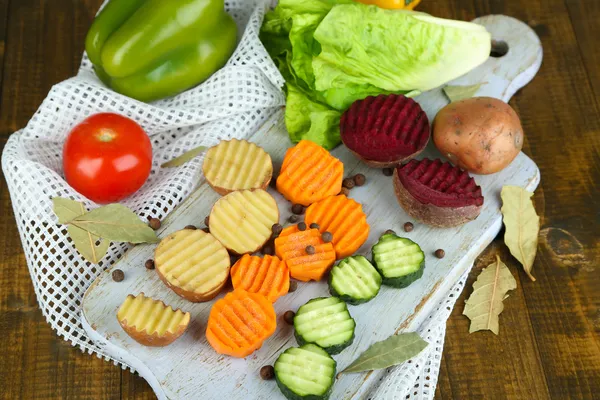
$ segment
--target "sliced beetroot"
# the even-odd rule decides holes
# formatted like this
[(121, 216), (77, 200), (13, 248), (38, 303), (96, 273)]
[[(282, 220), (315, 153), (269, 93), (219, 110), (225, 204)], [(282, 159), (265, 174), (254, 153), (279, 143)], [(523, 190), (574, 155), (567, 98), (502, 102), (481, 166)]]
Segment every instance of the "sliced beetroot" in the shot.
[(401, 95), (390, 94), (390, 95), (369, 96), (363, 100), (356, 101), (351, 106), (342, 116), (340, 122), (341, 139), (350, 150), (369, 165), (381, 168), (390, 167), (412, 158), (422, 151), (427, 144), (430, 134), (430, 128), (427, 116), (420, 106), (414, 100)]
[(399, 202), (410, 215), (428, 224), (443, 227), (460, 225), (475, 218), (479, 215), (484, 199), (481, 193), (481, 189), (467, 172), (447, 162), (443, 162), (438, 159), (434, 160), (424, 159), (422, 160), (412, 160), (407, 163), (396, 168), (394, 172), (394, 187)]

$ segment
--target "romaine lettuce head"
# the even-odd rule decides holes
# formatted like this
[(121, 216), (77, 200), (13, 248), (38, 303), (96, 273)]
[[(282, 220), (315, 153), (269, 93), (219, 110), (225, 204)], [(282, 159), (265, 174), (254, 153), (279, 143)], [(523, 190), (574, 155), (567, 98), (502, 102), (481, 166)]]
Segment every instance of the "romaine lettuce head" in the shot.
[(318, 26), (313, 36), (321, 44), (321, 51), (313, 60), (312, 64), (315, 78), (315, 89), (321, 91), (354, 86), (370, 85), (389, 92), (416, 90), (426, 91), (441, 85), (466, 73), (487, 60), (491, 49), (491, 36), (484, 27), (473, 23), (437, 18), (424, 13), (402, 10), (387, 10), (358, 3), (335, 5)]

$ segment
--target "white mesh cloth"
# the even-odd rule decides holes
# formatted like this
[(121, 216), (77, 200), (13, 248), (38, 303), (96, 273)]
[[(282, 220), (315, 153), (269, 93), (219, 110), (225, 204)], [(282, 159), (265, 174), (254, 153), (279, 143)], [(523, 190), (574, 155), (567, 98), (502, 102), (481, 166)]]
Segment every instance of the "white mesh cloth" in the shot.
[[(225, 7), (238, 23), (239, 45), (227, 65), (201, 85), (173, 98), (149, 104), (142, 103), (109, 90), (98, 80), (85, 56), (77, 76), (55, 85), (25, 128), (9, 137), (2, 156), (2, 167), (9, 189), (16, 219), (34, 288), (43, 315), (58, 335), (84, 351), (109, 359), (86, 335), (79, 321), (82, 296), (97, 276), (121, 257), (129, 246), (123, 243), (113, 243), (106, 256), (99, 265), (90, 264), (80, 257), (67, 235), (65, 227), (57, 225), (52, 209), (51, 197), (61, 196), (83, 201), (90, 210), (96, 205), (75, 192), (63, 179), (61, 153), (66, 135), (74, 125), (94, 113), (111, 111), (135, 119), (151, 137), (154, 152), (152, 173), (143, 188), (123, 202), (143, 218), (150, 215), (162, 219), (189, 195), (199, 181), (202, 159), (196, 159), (179, 168), (162, 170), (159, 165), (170, 160), (187, 150), (201, 145), (212, 146), (222, 139), (248, 137), (279, 107), (284, 106), (283, 79), (258, 38), (258, 32), (269, 0), (228, 0)], [(374, 392), (374, 396), (385, 398), (432, 398), (434, 393), (448, 312), (443, 304), (430, 318), (423, 331), (433, 345), (412, 362), (392, 369)], [(452, 307), (456, 297), (448, 297), (448, 307)], [(460, 285), (450, 295), (460, 293)]]

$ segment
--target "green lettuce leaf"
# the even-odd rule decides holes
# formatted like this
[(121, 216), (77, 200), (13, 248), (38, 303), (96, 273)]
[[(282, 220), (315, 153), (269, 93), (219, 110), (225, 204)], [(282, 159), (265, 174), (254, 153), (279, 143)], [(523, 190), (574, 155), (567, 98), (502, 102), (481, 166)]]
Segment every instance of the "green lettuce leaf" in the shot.
[(287, 105), (285, 119), (291, 140), (295, 142), (304, 139), (311, 140), (329, 149), (340, 143), (339, 120), (341, 113), (355, 101), (371, 96), (394, 93), (412, 96), (438, 86), (467, 72), (487, 59), (491, 45), (491, 36), (482, 26), (465, 22), (440, 19), (422, 13), (400, 10), (386, 10), (346, 0), (280, 0), (276, 8), (266, 14), (261, 30), (260, 37), (286, 82)]
[(387, 10), (358, 3), (334, 6), (314, 32), (314, 38), (321, 44), (322, 52), (312, 60), (315, 77), (315, 88), (320, 91), (357, 85), (372, 85), (386, 91), (430, 90), (460, 76), (481, 64), (489, 57), (491, 46), (491, 36), (484, 27), (473, 23), (436, 18), (424, 13), (401, 10)]
[(286, 126), (291, 140), (297, 142), (303, 139), (310, 140), (327, 149), (331, 149), (340, 143), (339, 120), (340, 122), (341, 112), (332, 109), (328, 106), (319, 102), (294, 85), (288, 82), (287, 87), (287, 93), (285, 119)]

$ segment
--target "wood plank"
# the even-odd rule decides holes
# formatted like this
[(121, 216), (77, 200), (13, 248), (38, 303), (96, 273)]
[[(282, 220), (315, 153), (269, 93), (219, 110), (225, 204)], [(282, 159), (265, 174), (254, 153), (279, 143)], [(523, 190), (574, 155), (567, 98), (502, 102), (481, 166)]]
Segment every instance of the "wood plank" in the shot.
[(11, 2), (8, 11), (10, 16), (6, 32), (7, 42), (5, 49), (6, 58), (4, 63), (3, 80), (6, 84), (2, 86), (0, 113), (0, 134), (7, 135), (24, 126), (34, 113), (53, 85), (75, 74), (79, 65), (84, 46), (85, 35), (96, 11), (102, 0), (71, 1), (67, 0), (46, 1), (42, 0), (20, 0)]
[(8, 9), (10, 0), (0, 0), (0, 93), (4, 81), (3, 78), (3, 74), (5, 58), (6, 38), (6, 34), (8, 19)]
[(542, 174), (542, 190), (538, 193), (542, 198), (535, 201), (538, 208), (544, 215), (542, 237), (534, 269), (535, 283), (522, 279), (526, 304), (551, 395), (555, 398), (595, 398), (600, 392), (600, 330), (596, 321), (600, 303), (600, 274), (592, 261), (600, 259), (600, 239), (598, 235), (600, 203), (597, 195), (600, 191), (600, 120), (593, 90), (584, 65), (585, 56), (581, 54), (574, 31), (574, 27), (564, 3), (559, 1), (538, 1), (539, 11), (551, 7), (555, 12), (539, 22), (552, 28), (552, 37), (542, 37), (546, 55), (539, 79), (514, 98), (515, 107), (521, 116), (525, 132), (537, 132), (526, 139), (531, 156), (538, 161)]
[(132, 373), (128, 370), (122, 372), (121, 399), (126, 400), (151, 400), (156, 399), (156, 396), (146, 381), (136, 373)]
[[(19, 238), (4, 177), (0, 176), (0, 228), (4, 234), (0, 238), (0, 334), (4, 339), (0, 344), (3, 360), (0, 364), (0, 382), (3, 398), (51, 399), (80, 398), (116, 399), (120, 397), (121, 370), (110, 363), (84, 353), (62, 340), (49, 326), (38, 307)], [(74, 74), (77, 69), (82, 52), (84, 35), (100, 1), (30, 1), (26, 1), (0, 2), (0, 54), (6, 55), (2, 77), (2, 100), (0, 108), (0, 148), (4, 147), (8, 135), (26, 123), (53, 84)], [(4, 24), (7, 14), (11, 14), (7, 25)]]
[[(542, 68), (534, 81), (516, 95), (511, 103), (521, 115), (526, 134), (525, 151), (537, 161), (542, 173), (542, 184), (535, 197), (536, 207), (541, 214), (543, 227), (550, 228), (543, 237), (550, 236), (550, 240), (542, 240), (534, 271), (539, 281), (529, 282), (513, 259), (509, 258), (511, 270), (519, 272), (519, 305), (510, 304), (510, 298), (501, 319), (514, 313), (525, 315), (531, 321), (532, 334), (524, 335), (502, 319), (500, 336), (507, 334), (513, 336), (515, 340), (534, 341), (544, 373), (536, 378), (546, 381), (550, 395), (554, 398), (594, 398), (600, 391), (599, 337), (600, 275), (590, 261), (598, 259), (600, 254), (597, 233), (599, 202), (592, 194), (598, 193), (599, 143), (598, 110), (583, 62), (596, 73), (600, 70), (597, 63), (592, 65), (580, 54), (573, 28), (578, 23), (594, 25), (596, 20), (588, 14), (569, 20), (564, 4), (559, 1), (532, 1), (525, 5), (520, 2), (474, 2), (478, 13), (506, 13), (527, 20), (542, 39), (545, 55)], [(488, 370), (468, 368), (452, 370), (453, 362), (461, 350), (447, 344), (437, 398), (465, 398), (458, 383), (474, 371), (487, 385), (506, 380), (503, 374)], [(498, 361), (498, 370), (503, 370), (517, 359), (528, 359), (528, 355), (508, 351), (496, 340), (485, 347), (479, 342), (472, 344), (483, 351), (476, 358), (495, 358), (494, 354), (504, 354)], [(448, 344), (474, 339), (467, 334), (466, 318), (459, 313), (462, 309), (459, 301), (448, 324)], [(590, 6), (590, 2), (580, 1), (573, 4)], [(496, 391), (484, 391), (488, 395)]]
[(600, 110), (600, 67), (600, 55), (598, 51), (598, 38), (600, 38), (600, 25), (596, 22), (600, 20), (600, 2), (595, 0), (565, 0), (565, 2), (576, 37), (587, 75), (592, 87), (596, 101), (596, 107)]
[[(541, 362), (535, 343), (535, 336), (526, 309), (525, 297), (522, 289), (524, 274), (519, 274), (517, 264), (501, 241), (495, 241), (478, 259), (467, 281), (465, 289), (457, 301), (447, 325), (446, 339), (437, 395), (440, 399), (490, 398), (501, 398), (514, 399), (524, 398), (533, 399), (550, 399)], [(500, 331), (498, 336), (488, 331), (477, 332), (469, 334), (470, 321), (463, 315), (464, 303), (472, 292), (472, 285), (483, 268), (492, 263), (497, 253), (506, 264), (518, 282), (517, 290), (509, 293), (508, 299), (504, 301), (505, 308), (500, 317)]]

